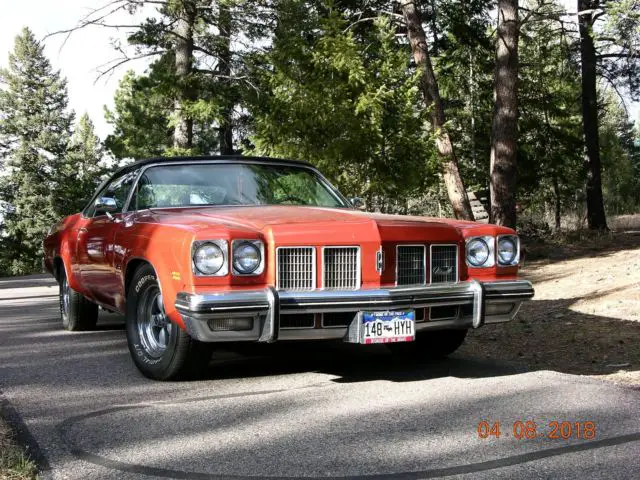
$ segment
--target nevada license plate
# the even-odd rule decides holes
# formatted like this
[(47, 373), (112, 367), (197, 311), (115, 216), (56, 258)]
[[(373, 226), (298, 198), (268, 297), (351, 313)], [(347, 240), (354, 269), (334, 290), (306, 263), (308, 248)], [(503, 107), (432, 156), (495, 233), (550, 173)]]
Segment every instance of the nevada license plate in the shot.
[(414, 325), (415, 317), (415, 313), (412, 309), (411, 311), (392, 311), (360, 312), (361, 323), (360, 327), (361, 329), (360, 342), (366, 344), (404, 342), (414, 341), (415, 337), (415, 330)]

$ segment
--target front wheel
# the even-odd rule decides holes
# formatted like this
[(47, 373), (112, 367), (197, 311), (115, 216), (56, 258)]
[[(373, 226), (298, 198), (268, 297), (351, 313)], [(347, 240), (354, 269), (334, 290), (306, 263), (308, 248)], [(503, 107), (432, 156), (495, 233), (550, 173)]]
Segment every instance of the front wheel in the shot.
[(211, 345), (196, 341), (176, 325), (171, 323), (165, 314), (162, 297), (157, 278), (152, 267), (146, 264), (135, 273), (127, 296), (126, 331), (129, 349), (135, 364), (146, 377), (158, 380), (169, 380), (193, 376), (203, 371), (208, 365), (212, 351)]
[(387, 344), (388, 349), (393, 353), (401, 356), (405, 356), (415, 360), (423, 360), (443, 358), (457, 350), (463, 343), (467, 333), (466, 329), (461, 330), (441, 330), (425, 332), (417, 334), (414, 342), (402, 343), (395, 343)]

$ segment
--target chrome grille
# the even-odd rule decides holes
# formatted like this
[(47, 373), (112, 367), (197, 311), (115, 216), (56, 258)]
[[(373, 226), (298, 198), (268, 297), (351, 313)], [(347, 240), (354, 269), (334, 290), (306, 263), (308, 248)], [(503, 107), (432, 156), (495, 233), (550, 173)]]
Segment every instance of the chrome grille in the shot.
[(325, 247), (323, 250), (323, 288), (337, 290), (356, 289), (360, 287), (360, 252), (359, 247)]
[(430, 277), (431, 283), (443, 283), (456, 282), (458, 279), (458, 245), (431, 245), (431, 259), (430, 266), (431, 272)]
[(397, 285), (417, 285), (424, 284), (426, 279), (425, 275), (426, 249), (424, 245), (399, 245), (397, 248), (396, 279)]
[(315, 247), (279, 247), (277, 250), (277, 272), (276, 287), (281, 290), (311, 290), (315, 289)]

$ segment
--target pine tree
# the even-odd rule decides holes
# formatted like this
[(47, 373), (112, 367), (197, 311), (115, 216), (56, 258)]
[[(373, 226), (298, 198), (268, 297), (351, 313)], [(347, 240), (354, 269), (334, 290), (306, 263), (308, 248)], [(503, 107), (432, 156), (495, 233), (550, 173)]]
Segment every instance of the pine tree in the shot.
[(65, 216), (80, 211), (91, 197), (107, 170), (103, 163), (104, 151), (100, 139), (96, 136), (93, 123), (86, 112), (80, 117), (71, 140), (59, 174), (56, 179), (57, 212), (59, 216)]
[(306, 2), (283, 2), (277, 15), (278, 23), (272, 48), (257, 62), (252, 82), (256, 85), (255, 96), (249, 103), (248, 110), (254, 121), (254, 134), (251, 138), (257, 153), (284, 157), (301, 158), (313, 162), (348, 194), (366, 197), (368, 206), (385, 211), (407, 211), (407, 199), (424, 194), (425, 183), (434, 181), (437, 164), (435, 148), (425, 128), (427, 114), (421, 104), (417, 75), (410, 71), (405, 47), (396, 41), (396, 30), (387, 17), (352, 25), (343, 15), (321, 0)]
[(16, 38), (13, 52), (9, 56), (9, 67), (0, 71), (0, 81), (3, 87), (0, 91), (0, 139), (3, 174), (0, 180), (0, 199), (3, 217), (2, 230), (1, 266), (12, 274), (30, 273), (39, 269), (42, 252), (42, 239), (57, 217), (56, 212), (59, 207), (56, 203), (55, 191), (56, 177), (66, 150), (73, 115), (67, 111), (67, 96), (66, 81), (54, 70), (44, 54), (44, 48), (27, 27)]

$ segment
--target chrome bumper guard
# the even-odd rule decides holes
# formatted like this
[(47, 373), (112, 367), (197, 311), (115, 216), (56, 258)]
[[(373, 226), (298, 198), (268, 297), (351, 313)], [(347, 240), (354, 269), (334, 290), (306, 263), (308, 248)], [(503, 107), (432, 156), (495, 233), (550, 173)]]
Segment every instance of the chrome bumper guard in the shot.
[[(280, 315), (345, 312), (368, 310), (389, 310), (426, 307), (459, 306), (461, 313), (455, 318), (416, 323), (416, 331), (432, 329), (480, 327), (486, 323), (497, 323), (511, 320), (516, 314), (522, 302), (533, 298), (534, 292), (531, 282), (524, 280), (485, 282), (472, 280), (467, 282), (416, 287), (395, 287), (384, 289), (367, 289), (348, 291), (319, 290), (306, 292), (288, 291), (277, 291), (272, 286), (264, 289), (201, 294), (178, 293), (175, 305), (183, 320), (188, 333), (197, 340), (210, 342), (245, 341), (273, 342), (277, 340), (343, 338), (347, 336), (347, 328), (331, 328), (299, 329), (298, 334), (290, 329), (279, 333)], [(222, 331), (211, 329), (209, 322), (218, 319), (239, 318), (253, 318), (253, 327), (249, 330), (234, 330)], [(500, 304), (513, 307), (494, 314), (486, 311)]]

